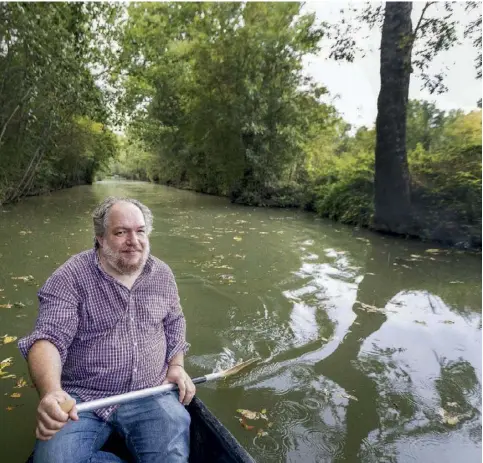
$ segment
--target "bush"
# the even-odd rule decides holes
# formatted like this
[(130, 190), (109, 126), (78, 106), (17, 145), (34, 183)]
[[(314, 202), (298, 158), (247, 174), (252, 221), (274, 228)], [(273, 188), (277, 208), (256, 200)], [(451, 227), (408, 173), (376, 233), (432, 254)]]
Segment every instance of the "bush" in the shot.
[[(314, 192), (311, 202), (315, 210), (320, 216), (325, 217), (349, 224), (353, 224), (368, 227), (373, 216), (374, 172), (374, 155), (368, 152), (361, 152), (355, 155), (346, 154), (329, 162), (325, 174), (316, 178), (312, 188)], [(310, 203), (306, 206), (310, 208)]]

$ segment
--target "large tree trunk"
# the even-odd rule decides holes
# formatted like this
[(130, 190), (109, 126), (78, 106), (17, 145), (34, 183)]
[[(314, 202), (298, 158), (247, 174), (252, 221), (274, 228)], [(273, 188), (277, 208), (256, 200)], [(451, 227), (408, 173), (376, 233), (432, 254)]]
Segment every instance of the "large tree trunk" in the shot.
[(411, 68), (412, 30), (411, 18), (412, 2), (387, 2), (381, 40), (381, 64), (380, 68), (381, 86), (378, 101), (378, 112), (376, 122), (375, 179), (375, 214), (373, 226), (378, 230), (397, 233), (410, 233), (412, 227), (411, 222), (410, 182), (406, 148), (406, 115)]

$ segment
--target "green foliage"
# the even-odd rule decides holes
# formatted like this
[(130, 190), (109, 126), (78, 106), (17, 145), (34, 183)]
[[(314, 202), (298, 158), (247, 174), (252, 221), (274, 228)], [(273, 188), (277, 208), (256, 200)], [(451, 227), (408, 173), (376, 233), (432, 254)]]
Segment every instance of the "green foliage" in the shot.
[(300, 16), (300, 5), (296, 3), (232, 3), (144, 4), (130, 4), (123, 52), (129, 68), (123, 109), (132, 115), (131, 130), (157, 158), (161, 181), (215, 194), (231, 195), (234, 201), (242, 201), (247, 193), (251, 199), (247, 202), (262, 204), (282, 186), (287, 188), (305, 162), (303, 148), (311, 122), (324, 111), (327, 119), (331, 109), (317, 101), (324, 90), (311, 85), (300, 88), (304, 81), (301, 74), (303, 55), (316, 51), (320, 33), (312, 28), (313, 16)]
[(27, 194), (91, 181), (95, 172), (115, 150), (112, 136), (105, 127), (108, 119), (106, 108), (107, 103), (91, 71), (100, 60), (98, 43), (102, 42), (99, 23), (111, 24), (110, 15), (116, 8), (102, 4), (69, 3), (0, 3), (0, 173), (0, 203), (15, 200)]
[(374, 174), (374, 153), (365, 151), (350, 153), (345, 153), (341, 157), (337, 157), (327, 164), (325, 173), (317, 178), (314, 187), (314, 196), (313, 200), (316, 212), (323, 217), (327, 217), (345, 223), (365, 226), (369, 225), (373, 214)]
[(442, 140), (437, 150), (426, 151), (420, 143), (408, 154), (413, 184), (413, 207), (415, 216), (422, 229), (421, 234), (428, 237), (449, 241), (460, 241), (467, 245), (481, 246), (482, 185), (481, 181), (482, 157), (481, 129), (482, 119), (481, 111), (474, 111), (466, 115), (460, 114), (451, 122), (447, 124), (442, 134)]

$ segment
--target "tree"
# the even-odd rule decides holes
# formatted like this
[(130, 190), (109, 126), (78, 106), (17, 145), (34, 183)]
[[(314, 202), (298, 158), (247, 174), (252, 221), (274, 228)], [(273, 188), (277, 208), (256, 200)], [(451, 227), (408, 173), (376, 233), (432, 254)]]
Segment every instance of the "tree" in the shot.
[[(92, 181), (93, 173), (115, 149), (107, 125), (109, 121), (108, 102), (92, 71), (97, 63), (104, 60), (99, 48), (118, 8), (105, 4), (69, 3), (0, 3), (0, 173), (0, 202), (12, 201), (30, 193), (73, 185), (79, 183)], [(101, 149), (91, 150), (95, 142)], [(71, 144), (74, 139), (80, 144)]]
[(381, 42), (381, 86), (377, 105), (375, 163), (375, 206), (374, 225), (376, 229), (400, 233), (408, 232), (410, 223), (411, 209), (409, 171), (408, 167), (406, 149), (406, 110), (408, 99), (411, 61), (411, 38), (412, 29), (411, 18), (412, 2), (389, 2), (386, 6)]
[(322, 32), (313, 27), (314, 16), (300, 14), (300, 5), (295, 3), (240, 3), (134, 4), (129, 5), (129, 15), (123, 45), (123, 53), (128, 74), (125, 80), (126, 94), (123, 104), (125, 111), (131, 115), (131, 133), (135, 133), (157, 157), (162, 182), (189, 187), (207, 193), (229, 195), (236, 201), (265, 204), (275, 189), (296, 179), (305, 166), (304, 147), (310, 136), (309, 127), (313, 120), (329, 119), (332, 109), (318, 100), (324, 90), (304, 80), (302, 73), (302, 59), (305, 54), (316, 51)]
[[(401, 233), (416, 233), (417, 224), (413, 223), (411, 211), (411, 192), (406, 150), (406, 117), (410, 76), (413, 71), (419, 72), (426, 88), (432, 93), (445, 91), (444, 73), (440, 72), (433, 76), (429, 74), (429, 64), (436, 56), (456, 43), (459, 24), (453, 16), (455, 5), (447, 2), (442, 5), (444, 12), (438, 16), (428, 17), (428, 11), (436, 2), (426, 2), (414, 30), (412, 30), (411, 17), (412, 3), (388, 2), (385, 7), (369, 5), (361, 11), (356, 10), (359, 23), (358, 31), (363, 23), (367, 24), (371, 27), (382, 25), (381, 50), (381, 89), (378, 100), (378, 114), (376, 123), (377, 139), (376, 145), (374, 202), (375, 210), (373, 226), (380, 230)], [(343, 29), (339, 24), (332, 28), (332, 36), (336, 38), (336, 42), (330, 55), (336, 59), (354, 60), (357, 48), (354, 38), (355, 30), (350, 24)], [(460, 28), (478, 50), (478, 56), (475, 62), (477, 77), (481, 77), (481, 13), (475, 19), (473, 15), (469, 24)], [(465, 8), (467, 12), (475, 11), (478, 3), (470, 2)]]

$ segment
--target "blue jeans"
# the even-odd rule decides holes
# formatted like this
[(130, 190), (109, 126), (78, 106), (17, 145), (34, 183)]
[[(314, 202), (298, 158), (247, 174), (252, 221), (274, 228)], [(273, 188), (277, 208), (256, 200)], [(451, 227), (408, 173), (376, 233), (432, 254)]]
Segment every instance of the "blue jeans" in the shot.
[[(100, 450), (112, 432), (117, 431), (122, 437), (134, 460), (143, 463), (184, 463), (188, 462), (190, 439), (189, 435), (190, 415), (179, 401), (177, 392), (170, 392), (162, 395), (141, 399), (120, 405), (106, 423), (93, 412), (79, 412), (79, 421), (70, 421), (48, 441), (37, 440), (34, 453), (34, 463), (124, 463), (124, 460), (113, 454)], [(81, 401), (75, 396), (77, 402)]]

